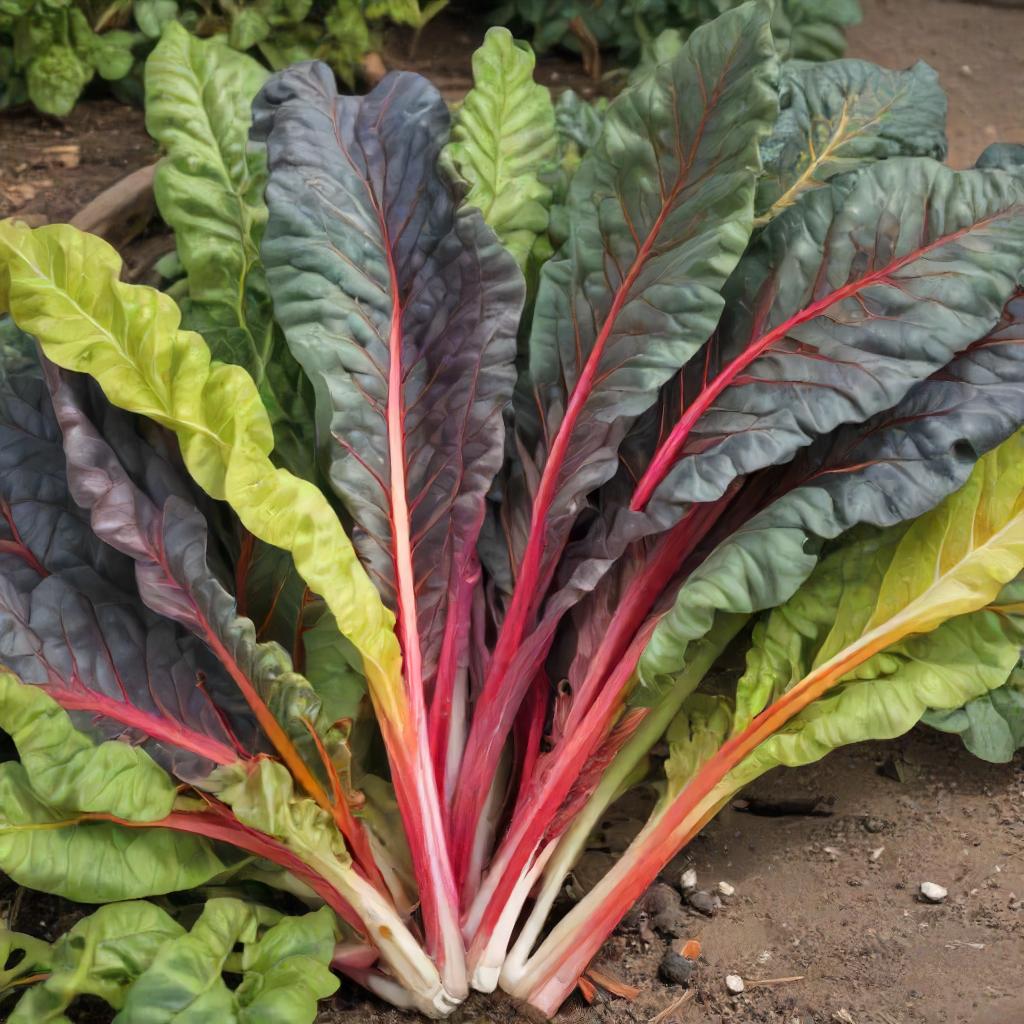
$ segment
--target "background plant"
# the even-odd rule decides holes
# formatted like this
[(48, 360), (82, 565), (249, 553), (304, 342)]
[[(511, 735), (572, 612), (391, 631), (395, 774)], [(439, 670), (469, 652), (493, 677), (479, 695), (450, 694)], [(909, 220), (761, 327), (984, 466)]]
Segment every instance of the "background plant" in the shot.
[(300, 60), (324, 59), (349, 86), (354, 85), (362, 58), (380, 45), (382, 32), (388, 25), (403, 25), (419, 30), (446, 5), (447, 0), (432, 0), (422, 5), (416, 0), (5, 0), (0, 5), (0, 109), (29, 101), (43, 113), (64, 116), (70, 113), (86, 85), (97, 75), (115, 84), (121, 98), (142, 100), (140, 82), (144, 59), (167, 25), (175, 22), (201, 37), (221, 36), (235, 50), (254, 53), (271, 69), (280, 69)]

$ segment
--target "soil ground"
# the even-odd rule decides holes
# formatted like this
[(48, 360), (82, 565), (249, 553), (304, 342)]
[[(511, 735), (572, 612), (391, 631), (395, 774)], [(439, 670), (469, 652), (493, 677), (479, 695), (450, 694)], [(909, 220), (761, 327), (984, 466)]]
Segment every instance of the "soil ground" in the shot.
[[(815, 767), (769, 775), (748, 795), (777, 801), (816, 797), (831, 814), (765, 817), (728, 808), (662, 876), (673, 887), (684, 867), (695, 867), (702, 888), (726, 881), (737, 891), (711, 920), (686, 910), (666, 888), (671, 934), (656, 934), (632, 916), (602, 951), (599, 965), (640, 989), (639, 997), (585, 1005), (577, 995), (559, 1016), (563, 1023), (637, 1024), (650, 1021), (685, 991), (658, 980), (658, 966), (668, 942), (699, 937), (704, 951), (691, 983), (696, 997), (660, 1021), (665, 1024), (1024, 1024), (1024, 762), (988, 766), (963, 752), (957, 740), (921, 729), (900, 741), (840, 750)], [(950, 164), (966, 167), (993, 140), (1024, 142), (1024, 10), (942, 0), (864, 0), (865, 21), (851, 32), (849, 54), (897, 68), (921, 57), (937, 68), (950, 99)], [(36, 223), (66, 220), (105, 187), (156, 157), (139, 112), (104, 99), (88, 99), (63, 123), (24, 111), (0, 115), (0, 216), (16, 213)], [(482, 31), (464, 20), (447, 19), (429, 26), (412, 60), (402, 44), (388, 54), (390, 63), (423, 71), (454, 99), (469, 85), (469, 56)], [(0, 889), (0, 911), (19, 929), (53, 939), (82, 912), (78, 907), (7, 885)], [(394, 1024), (411, 1019), (372, 1002), (348, 986), (320, 1016), (320, 1024)], [(461, 1024), (509, 1024), (524, 1019), (509, 1000), (476, 997), (458, 1015)], [(542, 60), (540, 77), (554, 87), (596, 88), (573, 60)], [(943, 905), (925, 905), (915, 895), (921, 881), (935, 881), (950, 890)], [(747, 979), (747, 992), (738, 998), (727, 995), (723, 978), (731, 972)], [(94, 1007), (78, 1007), (71, 1018), (81, 1024), (109, 1019)], [(753, 983), (780, 978), (800, 979), (771, 985)]]

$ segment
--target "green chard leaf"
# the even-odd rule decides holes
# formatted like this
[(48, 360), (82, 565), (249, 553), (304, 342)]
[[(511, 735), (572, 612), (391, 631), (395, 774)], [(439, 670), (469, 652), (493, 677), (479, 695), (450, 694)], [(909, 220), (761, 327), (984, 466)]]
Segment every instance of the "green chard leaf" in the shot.
[(556, 151), (555, 117), (549, 90), (533, 80), (535, 60), (532, 51), (520, 47), (505, 28), (490, 28), (481, 47), (473, 53), (473, 87), (455, 113), (451, 139), (441, 155), (470, 186), (464, 202), (481, 210), (486, 223), (492, 228), (523, 269), (538, 237), (547, 230), (551, 191), (540, 177), (554, 162)]
[(82, 995), (97, 996), (117, 1010), (123, 1005), (126, 991), (150, 965), (163, 945), (182, 934), (185, 930), (164, 911), (145, 900), (108, 904), (77, 923), (54, 943), (48, 965), (48, 976), (24, 994), (9, 1020), (11, 1024), (45, 1024), (68, 1021), (64, 1015), (73, 1000)]
[(872, 161), (900, 155), (919, 155), (942, 159), (946, 152), (945, 128), (947, 103), (935, 71), (921, 61), (906, 71), (890, 71), (865, 61), (847, 59), (818, 64), (785, 64), (781, 83), (782, 111), (774, 129), (762, 146), (765, 173), (758, 185), (756, 208), (763, 223), (797, 201), (807, 191), (820, 187), (831, 177)]
[(142, 823), (162, 820), (171, 811), (176, 795), (176, 784), (140, 748), (115, 740), (97, 744), (74, 729), (66, 712), (38, 687), (22, 684), (8, 673), (0, 673), (0, 727), (12, 736), (22, 761), (0, 763), (0, 868), (20, 884), (84, 902), (103, 902), (171, 892), (202, 884), (225, 868), (205, 839), (159, 827), (134, 827), (101, 820), (80, 821), (82, 815), (108, 815), (130, 822)]
[(924, 723), (943, 732), (959, 734), (966, 748), (977, 757), (996, 763), (1008, 763), (1024, 745), (1024, 672), (1018, 667), (1004, 684), (967, 702), (961, 707), (945, 710), (930, 709), (921, 717)]
[(174, 22), (168, 26), (146, 64), (147, 129), (168, 153), (157, 169), (154, 188), (161, 214), (173, 230), (188, 284), (184, 326), (200, 331), (217, 359), (244, 367), (256, 381), (275, 433), (275, 458), (297, 474), (314, 480), (316, 455), (311, 426), (309, 385), (276, 328), (258, 247), (268, 215), (262, 197), (266, 179), (265, 154), (248, 146), (250, 106), (269, 73), (253, 59), (228, 47), (217, 37), (201, 41)]
[[(232, 1024), (308, 1024), (315, 1018), (318, 1000), (330, 996), (338, 988), (338, 980), (328, 968), (334, 945), (334, 917), (327, 908), (298, 918), (283, 918), (260, 935), (265, 914), (260, 908), (229, 897), (209, 900), (192, 929), (165, 942), (127, 994), (115, 1024), (166, 1024), (217, 1020)], [(238, 943), (242, 945), (240, 972), (229, 962)], [(234, 988), (228, 986), (224, 973), (241, 973), (242, 981)]]

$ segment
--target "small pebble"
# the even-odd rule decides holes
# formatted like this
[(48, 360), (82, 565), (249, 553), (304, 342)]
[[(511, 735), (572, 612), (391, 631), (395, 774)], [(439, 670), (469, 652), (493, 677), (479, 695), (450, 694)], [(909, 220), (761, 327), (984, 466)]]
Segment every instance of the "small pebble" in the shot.
[(885, 827), (885, 823), (879, 819), (873, 818), (868, 818), (864, 823), (864, 827), (867, 832), (874, 834), (882, 832)]
[(694, 961), (682, 956), (670, 947), (665, 953), (659, 967), (659, 974), (662, 980), (669, 984), (682, 985), (688, 985), (694, 968)]
[(745, 989), (745, 984), (742, 978), (738, 975), (726, 975), (725, 982), (726, 988), (731, 994), (736, 995), (743, 993)]
[(831, 846), (824, 846), (823, 851), (833, 863), (838, 860), (840, 852), (838, 848)]
[(926, 881), (921, 883), (919, 891), (922, 899), (927, 902), (934, 903), (940, 903), (944, 901), (948, 894), (947, 889), (935, 883)]
[(682, 873), (680, 881), (680, 886), (681, 890), (684, 894), (697, 888), (697, 874), (694, 868), (689, 868)]
[(721, 880), (718, 884), (717, 888), (720, 895), (726, 897), (732, 897), (735, 893), (735, 887), (729, 883)]
[(877, 862), (880, 858), (885, 850), (884, 846), (873, 849), (870, 854), (870, 862)]

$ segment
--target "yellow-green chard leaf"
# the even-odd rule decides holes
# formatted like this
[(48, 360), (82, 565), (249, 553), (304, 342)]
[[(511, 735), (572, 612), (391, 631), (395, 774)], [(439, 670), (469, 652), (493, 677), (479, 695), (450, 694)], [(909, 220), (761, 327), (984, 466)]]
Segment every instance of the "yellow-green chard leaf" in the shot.
[(496, 27), (489, 29), (483, 45), (473, 53), (474, 85), (454, 116), (451, 141), (441, 155), (470, 186), (465, 202), (480, 209), (487, 224), (492, 227), (523, 269), (538, 238), (547, 231), (552, 192), (540, 175), (554, 164), (557, 148), (554, 111), (549, 90), (533, 80), (535, 57), (530, 49), (518, 45), (506, 28)]
[(3, 965), (0, 969), (0, 1006), (11, 997), (23, 980), (41, 972), (49, 971), (53, 957), (53, 951), (49, 943), (41, 939), (0, 926), (0, 959)]
[(745, 676), (738, 683), (734, 733), (741, 733), (763, 709), (784, 705), (795, 692), (822, 693), (839, 683), (843, 687), (827, 699), (834, 718), (814, 702), (759, 748), (758, 764), (776, 757), (783, 763), (804, 763), (824, 755), (823, 744), (896, 736), (918, 721), (927, 709), (952, 710), (1003, 685), (1020, 660), (1021, 635), (1019, 616), (988, 607), (1024, 567), (1024, 434), (1018, 433), (981, 459), (966, 485), (908, 526), (851, 537), (818, 565), (805, 584), (756, 630)]
[(315, 475), (315, 455), (309, 385), (275, 325), (258, 248), (268, 214), (262, 197), (267, 175), (264, 152), (247, 146), (251, 103), (269, 74), (256, 60), (227, 46), (222, 37), (197, 39), (178, 23), (171, 22), (146, 63), (146, 127), (167, 153), (155, 172), (154, 190), (161, 215), (174, 231), (177, 250), (187, 278), (188, 299), (184, 306), (184, 326), (201, 332), (215, 359), (240, 365), (252, 375), (268, 410), (275, 435), (275, 460), (309, 480)]
[(212, 497), (230, 502), (244, 525), (258, 538), (292, 552), (298, 569), (311, 588), (325, 599), (343, 632), (361, 653), (368, 676), (385, 706), (400, 700), (400, 655), (391, 616), (360, 564), (333, 509), (316, 486), (274, 466), (269, 457), (273, 447), (271, 424), (252, 378), (240, 367), (211, 361), (210, 351), (198, 334), (180, 329), (180, 314), (172, 298), (152, 289), (120, 282), (121, 259), (104, 241), (65, 225), (33, 229), (8, 221), (0, 223), (0, 307), (24, 330), (36, 337), (47, 357), (60, 366), (94, 376), (112, 404), (155, 420), (176, 433), (189, 473)]

